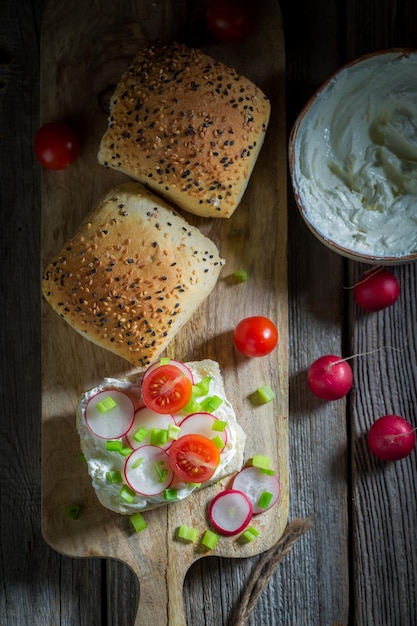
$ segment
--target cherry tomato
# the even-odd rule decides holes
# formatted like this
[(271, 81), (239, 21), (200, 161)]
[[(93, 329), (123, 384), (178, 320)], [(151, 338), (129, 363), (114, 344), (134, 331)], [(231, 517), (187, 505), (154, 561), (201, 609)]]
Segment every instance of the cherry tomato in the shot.
[(237, 349), (242, 353), (250, 357), (259, 357), (267, 355), (276, 347), (278, 340), (278, 332), (276, 327), (271, 320), (262, 316), (253, 316), (241, 320), (237, 325), (234, 331), (234, 342)]
[(169, 458), (171, 467), (175, 474), (186, 482), (201, 483), (210, 479), (213, 475), (220, 462), (220, 454), (219, 450), (213, 441), (199, 434), (188, 434), (178, 438), (171, 446), (168, 451)]
[(149, 408), (157, 413), (166, 414), (171, 414), (180, 411), (189, 402), (192, 392), (192, 384), (189, 378), (176, 366), (167, 364), (168, 365), (162, 365), (149, 372), (143, 380), (141, 389), (143, 402)]
[(207, 11), (207, 26), (212, 35), (217, 39), (224, 42), (231, 41), (240, 41), (247, 37), (253, 29), (256, 18), (256, 13), (250, 3), (243, 0), (212, 0), (209, 4)]
[(34, 149), (36, 157), (42, 166), (51, 170), (60, 170), (65, 168), (75, 161), (79, 154), (80, 150), (80, 142), (78, 137), (74, 131), (65, 124), (60, 122), (52, 122), (44, 125), (37, 131), (34, 143)]

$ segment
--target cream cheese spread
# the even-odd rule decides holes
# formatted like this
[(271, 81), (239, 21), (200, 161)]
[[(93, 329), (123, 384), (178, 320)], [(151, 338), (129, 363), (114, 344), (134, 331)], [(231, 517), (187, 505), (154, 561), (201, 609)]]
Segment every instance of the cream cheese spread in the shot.
[[(134, 498), (132, 502), (127, 503), (120, 496), (122, 484), (111, 484), (107, 478), (107, 473), (118, 471), (123, 475), (126, 458), (119, 454), (108, 450), (106, 446), (106, 440), (94, 435), (88, 426), (85, 419), (85, 410), (89, 400), (101, 390), (111, 388), (123, 390), (136, 387), (138, 394), (140, 389), (140, 377), (136, 382), (130, 379), (120, 380), (107, 378), (97, 387), (85, 393), (80, 400), (77, 409), (77, 427), (81, 442), (81, 448), (86, 460), (90, 477), (97, 496), (102, 505), (118, 513), (129, 514), (162, 505), (167, 503), (163, 493), (153, 496), (144, 497), (138, 494)], [(243, 463), (243, 457), (246, 435), (237, 421), (236, 415), (232, 406), (226, 398), (223, 381), (218, 363), (208, 359), (186, 364), (193, 374), (196, 383), (207, 376), (211, 377), (208, 394), (199, 398), (202, 403), (207, 396), (218, 396), (223, 400), (221, 405), (211, 413), (220, 420), (226, 422), (227, 442), (220, 456), (220, 462), (213, 476), (204, 486), (216, 482), (240, 469)], [(177, 499), (182, 500), (191, 494), (197, 487), (189, 483), (176, 483)]]
[(293, 181), (296, 194), (305, 214), (305, 218), (322, 237), (354, 252), (379, 257), (387, 256), (396, 257), (417, 253), (417, 53), (402, 54), (394, 51), (370, 57), (344, 68), (317, 93), (314, 100), (300, 121), (294, 141)]

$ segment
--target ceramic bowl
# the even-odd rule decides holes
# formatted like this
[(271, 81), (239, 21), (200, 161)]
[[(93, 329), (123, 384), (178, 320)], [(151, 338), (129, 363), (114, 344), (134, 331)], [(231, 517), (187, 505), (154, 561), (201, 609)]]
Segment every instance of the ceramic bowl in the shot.
[(373, 264), (392, 265), (417, 260), (417, 50), (391, 49), (364, 56), (342, 67), (319, 88), (300, 113), (291, 131), (289, 143), (289, 161), (292, 184), (297, 205), (306, 224), (321, 242), (336, 252), (350, 259)]

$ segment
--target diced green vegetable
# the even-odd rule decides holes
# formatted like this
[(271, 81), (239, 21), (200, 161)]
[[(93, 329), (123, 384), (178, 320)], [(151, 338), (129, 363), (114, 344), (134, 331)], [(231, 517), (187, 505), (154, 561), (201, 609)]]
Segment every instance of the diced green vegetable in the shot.
[(140, 512), (137, 512), (130, 516), (130, 521), (132, 525), (136, 532), (140, 532), (144, 530), (147, 526), (147, 522), (145, 520), (143, 516)]
[(220, 450), (222, 450), (225, 444), (222, 438), (218, 435), (215, 436), (215, 437), (210, 440), (216, 445), (216, 447)]
[(106, 443), (106, 450), (118, 452), (120, 452), (122, 448), (122, 442), (119, 440), (107, 440)]
[(201, 406), (203, 410), (211, 413), (212, 412), (219, 408), (223, 402), (222, 398), (216, 395), (206, 398), (202, 403), (201, 401)]
[(133, 451), (129, 446), (124, 446), (122, 445), (119, 451), (119, 452), (121, 455), (126, 457), (130, 455)]
[(131, 465), (131, 469), (137, 469), (141, 465), (143, 461), (143, 457), (140, 457)]
[(80, 452), (78, 456), (80, 462), (82, 463), (86, 463), (86, 459), (84, 453), (82, 452)]
[(168, 430), (164, 429), (152, 428), (151, 431), (151, 437), (150, 439), (151, 445), (159, 446), (162, 445), (168, 441)]
[(263, 385), (257, 389), (258, 394), (260, 397), (263, 403), (268, 403), (275, 399), (276, 395), (274, 391), (267, 385)]
[(261, 473), (266, 475), (273, 476), (275, 473), (276, 472), (272, 469), (260, 469), (260, 471)]
[(171, 363), (171, 359), (168, 357), (161, 357), (159, 361), (160, 363), (160, 365), (169, 365)]
[(270, 458), (262, 455), (254, 455), (252, 459), (252, 466), (262, 470), (268, 470), (270, 469), (270, 465), (271, 463)]
[(219, 535), (208, 529), (205, 532), (201, 541), (202, 545), (208, 549), (211, 550), (215, 548), (217, 544), (219, 539)]
[(226, 421), (218, 420), (218, 419), (213, 422), (212, 430), (215, 431), (220, 432), (224, 432), (225, 429), (227, 425), (227, 423)]
[(194, 385), (193, 386), (193, 391), (195, 392), (195, 396), (198, 397), (204, 396), (208, 394), (210, 383), (212, 379), (210, 375), (206, 376), (200, 381)]
[(133, 439), (139, 443), (142, 441), (147, 434), (149, 432), (144, 427), (140, 427), (135, 433), (133, 436)]
[(70, 505), (66, 506), (65, 511), (66, 517), (73, 520), (77, 520), (79, 518), (80, 512), (80, 506), (75, 504)]
[(168, 501), (174, 501), (178, 499), (178, 490), (173, 488), (169, 488), (171, 489), (166, 489), (163, 494), (164, 499)]
[(125, 485), (124, 485), (120, 491), (119, 496), (124, 500), (130, 504), (133, 500), (136, 494), (129, 486)]
[(242, 536), (247, 542), (251, 542), (252, 541), (257, 537), (260, 535), (259, 531), (255, 528), (251, 526), (250, 526), (243, 532)]
[(168, 439), (176, 440), (177, 439), (181, 429), (180, 428), (179, 426), (173, 424), (169, 424), (168, 429)]
[(104, 414), (106, 413), (117, 406), (117, 404), (114, 399), (110, 396), (107, 397), (97, 403), (96, 407), (100, 412), (100, 413)]
[(186, 525), (182, 525), (178, 528), (177, 535), (178, 537), (183, 540), (189, 542), (195, 542), (198, 536), (198, 531), (195, 529)]
[(112, 484), (118, 484), (123, 482), (123, 478), (121, 472), (118, 470), (111, 470), (106, 473), (106, 481)]
[(162, 461), (157, 461), (155, 464), (155, 470), (158, 476), (158, 482), (163, 482), (165, 479), (167, 475), (168, 471), (164, 466), (164, 462)]
[(240, 282), (246, 282), (248, 277), (247, 272), (244, 270), (238, 270), (233, 273), (233, 277), (239, 281)]
[(256, 505), (263, 509), (267, 509), (270, 504), (271, 500), (272, 500), (273, 494), (267, 491), (263, 491)]

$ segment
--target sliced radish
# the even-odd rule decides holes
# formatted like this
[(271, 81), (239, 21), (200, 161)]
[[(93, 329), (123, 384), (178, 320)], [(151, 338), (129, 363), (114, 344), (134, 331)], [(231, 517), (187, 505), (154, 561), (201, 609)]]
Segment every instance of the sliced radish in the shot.
[[(170, 424), (175, 425), (176, 423), (174, 417), (168, 414), (159, 414), (146, 407), (142, 407), (136, 411), (132, 425), (126, 435), (129, 445), (134, 450), (145, 445), (151, 445), (151, 432), (153, 428), (158, 429), (167, 430)], [(149, 432), (139, 441), (134, 437), (140, 428), (143, 428)], [(160, 445), (160, 447), (165, 450), (172, 444), (172, 440), (169, 440), (165, 443)]]
[[(235, 477), (232, 483), (232, 487), (245, 493), (252, 503), (253, 510), (253, 514), (258, 514), (264, 512), (272, 507), (277, 501), (279, 497), (281, 489), (280, 483), (278, 479), (275, 475), (270, 475), (263, 472), (258, 468), (251, 466), (242, 469)], [(264, 493), (272, 494), (267, 507), (261, 507), (257, 505)]]
[(129, 430), (133, 422), (135, 413), (134, 404), (128, 394), (116, 389), (109, 389), (95, 394), (88, 402), (85, 411), (85, 420), (88, 427), (96, 436), (106, 439), (117, 439), (123, 437)]
[(248, 525), (251, 519), (253, 513), (253, 509), (251, 501), (243, 492), (233, 489), (229, 489), (221, 492), (214, 497), (209, 506), (209, 514), (210, 522), (217, 531), (225, 535), (234, 535), (244, 530)]
[[(173, 359), (169, 359), (169, 365), (173, 365), (179, 369), (185, 374), (192, 384), (194, 384), (194, 378), (192, 373), (188, 366), (181, 362), (177, 360)], [(159, 360), (150, 365), (145, 371), (143, 375), (144, 380), (148, 374), (155, 369), (161, 365), (168, 364), (164, 361), (162, 362)]]
[(126, 481), (130, 487), (137, 493), (144, 496), (155, 496), (160, 494), (170, 486), (174, 475), (169, 463), (167, 453), (159, 447), (147, 445), (139, 448), (130, 454), (125, 463), (124, 473)]
[(215, 422), (220, 420), (210, 413), (202, 412), (198, 412), (189, 415), (181, 421), (180, 425), (181, 431), (180, 429), (179, 437), (189, 434), (198, 434), (207, 438), (212, 439), (218, 436), (222, 439), (225, 446), (228, 438), (226, 429), (219, 431), (212, 428)]

